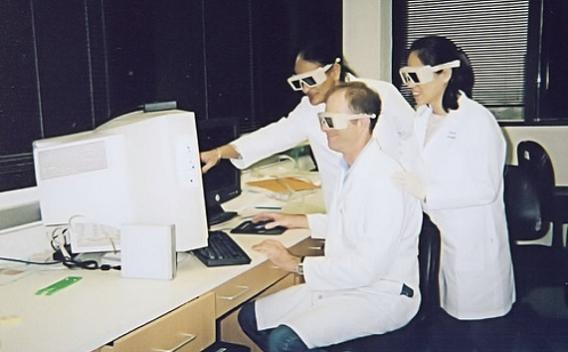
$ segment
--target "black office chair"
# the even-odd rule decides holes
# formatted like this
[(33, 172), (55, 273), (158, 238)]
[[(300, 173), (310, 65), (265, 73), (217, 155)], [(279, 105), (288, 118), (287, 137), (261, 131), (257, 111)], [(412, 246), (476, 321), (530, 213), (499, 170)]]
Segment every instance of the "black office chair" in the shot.
[(557, 263), (550, 247), (542, 245), (520, 245), (517, 241), (530, 241), (539, 239), (547, 233), (550, 223), (543, 218), (543, 205), (544, 197), (541, 190), (526, 169), (518, 166), (508, 165), (504, 174), (504, 198), (510, 241), (511, 252), (515, 275), (517, 294), (519, 298), (524, 297), (531, 288), (545, 285), (552, 280), (551, 277)]
[(428, 328), (433, 315), (440, 305), (439, 300), (438, 278), (440, 254), (440, 233), (437, 227), (430, 220), (425, 213), (419, 240), (419, 255), (420, 287), (422, 299), (418, 313), (409, 324), (398, 330), (379, 335), (373, 335), (352, 340), (328, 347), (317, 349), (318, 351), (337, 352), (400, 351), (416, 352), (426, 349), (429, 333)]
[(555, 175), (553, 166), (550, 157), (544, 148), (536, 142), (532, 141), (521, 141), (517, 147), (517, 155), (519, 166), (525, 169), (530, 176), (535, 180), (538, 190), (542, 197), (542, 202), (543, 220), (552, 223), (553, 229), (552, 247), (563, 248), (563, 234), (562, 225), (568, 222), (568, 187), (557, 187), (555, 184)]
[[(543, 200), (547, 198), (542, 194), (542, 190), (526, 168), (508, 165), (505, 171), (504, 196), (514, 269), (517, 292), (517, 302), (510, 317), (514, 322), (519, 338), (518, 345), (515, 351), (555, 351), (551, 346), (555, 340), (565, 339), (565, 332), (568, 327), (568, 320), (562, 319), (554, 314), (542, 314), (549, 311), (553, 302), (547, 298), (552, 297), (558, 292), (564, 290), (565, 297), (568, 297), (566, 282), (568, 278), (568, 257), (557, 248), (539, 245), (518, 245), (516, 240), (534, 240), (542, 237), (549, 230), (549, 223), (543, 218), (544, 208)], [(557, 313), (568, 306), (568, 300), (564, 302), (557, 302)], [(540, 290), (537, 300), (531, 298), (531, 293)]]
[[(539, 215), (539, 229), (528, 229), (510, 228), (518, 226), (520, 220), (514, 218), (519, 216), (518, 209), (512, 211), (513, 219), (509, 221), (513, 261), (517, 273), (516, 278), (518, 296), (521, 298), (535, 287), (553, 286), (559, 283), (566, 275), (561, 268), (566, 265), (566, 254), (563, 244), (562, 224), (568, 222), (568, 194), (564, 194), (566, 188), (559, 188), (555, 186), (555, 178), (552, 163), (545, 149), (539, 144), (533, 141), (522, 141), (517, 145), (518, 170), (514, 168), (514, 172), (523, 178), (523, 187), (510, 182), (520, 182), (517, 176), (515, 181), (510, 177), (508, 181), (515, 190), (506, 195), (506, 203), (511, 207), (513, 201), (519, 207), (536, 207), (535, 202), (527, 201), (532, 193), (538, 199)], [(518, 240), (536, 240), (542, 238), (550, 229), (551, 224), (553, 230), (552, 245), (533, 244), (517, 245)], [(524, 197), (524, 199), (511, 199), (507, 201), (507, 197)], [(518, 195), (517, 192), (524, 192), (524, 195)], [(526, 188), (531, 187), (530, 193)], [(535, 221), (534, 217), (531, 221)]]

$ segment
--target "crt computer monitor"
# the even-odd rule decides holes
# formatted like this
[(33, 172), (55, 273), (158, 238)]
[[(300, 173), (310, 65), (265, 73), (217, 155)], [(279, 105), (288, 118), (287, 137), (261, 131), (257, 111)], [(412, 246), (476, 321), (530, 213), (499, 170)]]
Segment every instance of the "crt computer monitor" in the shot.
[[(221, 205), (222, 203), (234, 198), (241, 194), (241, 173), (228, 159), (222, 159), (218, 164), (203, 175), (203, 184), (206, 204), (207, 206), (207, 216), (209, 225), (226, 221), (235, 216), (235, 212), (224, 211)], [(203, 151), (210, 150), (233, 141), (239, 136), (239, 128), (237, 119), (229, 118), (216, 118), (218, 119), (197, 120), (199, 150)]]
[(45, 225), (68, 228), (70, 233), (72, 251), (77, 252), (94, 252), (118, 249), (121, 226), (133, 224), (146, 225), (174, 225), (176, 250), (185, 251), (207, 246), (208, 233), (195, 118), (192, 112), (177, 110), (155, 112), (138, 111), (118, 117), (90, 131), (36, 141), (33, 145), (34, 160), (42, 220)]

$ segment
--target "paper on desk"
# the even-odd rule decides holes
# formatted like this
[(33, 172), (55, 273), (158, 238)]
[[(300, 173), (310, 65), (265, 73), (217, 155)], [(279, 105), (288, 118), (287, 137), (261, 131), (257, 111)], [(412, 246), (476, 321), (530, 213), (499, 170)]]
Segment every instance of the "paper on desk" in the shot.
[(294, 177), (280, 177), (264, 180), (254, 181), (250, 181), (246, 183), (249, 186), (262, 188), (269, 191), (277, 193), (287, 193), (299, 191), (312, 190), (319, 188), (319, 187), (311, 182)]

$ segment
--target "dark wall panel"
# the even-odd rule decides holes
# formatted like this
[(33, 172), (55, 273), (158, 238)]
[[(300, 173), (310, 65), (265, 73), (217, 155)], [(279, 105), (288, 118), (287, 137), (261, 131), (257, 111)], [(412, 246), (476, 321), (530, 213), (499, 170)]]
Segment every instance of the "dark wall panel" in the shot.
[(89, 74), (92, 86), (92, 100), (93, 104), (92, 108), (94, 117), (93, 126), (97, 126), (110, 119), (110, 108), (108, 84), (108, 75), (107, 52), (106, 47), (107, 43), (104, 30), (106, 21), (103, 7), (101, 1), (87, 1), (86, 5), (87, 15), (86, 21), (88, 32), (88, 49), (90, 60)]
[(0, 1), (0, 170), (0, 191), (12, 189), (34, 184), (34, 177), (30, 141), (41, 137), (41, 129), (36, 76), (32, 19), (32, 7), (30, 1), (14, 0)]
[(31, 11), (30, 1), (11, 0), (0, 2), (0, 12), (1, 16), (0, 25), (0, 88), (0, 155), (24, 153), (30, 153), (29, 140), (40, 137), (41, 133), (39, 113), (38, 94), (36, 82), (36, 74)]
[(47, 137), (91, 129), (93, 119), (91, 107), (91, 84), (89, 74), (89, 62), (87, 42), (87, 34), (85, 18), (85, 2), (75, 0), (34, 0), (37, 55), (39, 66), (39, 75), (44, 133)]
[(557, 121), (564, 122), (568, 120), (568, 116), (566, 106), (566, 93), (568, 90), (568, 66), (566, 63), (566, 55), (568, 52), (568, 25), (565, 24), (568, 17), (568, 1), (544, 1), (542, 52), (542, 62), (541, 71), (542, 83), (540, 89), (541, 98), (540, 105), (539, 117), (544, 120)]
[(198, 118), (206, 118), (206, 103), (203, 30), (203, 3), (210, 1), (199, 0), (171, 1), (155, 2), (153, 9), (154, 31), (153, 53), (155, 66), (156, 90), (153, 100), (160, 101), (167, 101), (174, 100), (178, 102), (178, 108), (195, 112)]
[(110, 102), (110, 116), (116, 116), (134, 110), (141, 104), (153, 100), (156, 85), (155, 74), (155, 53), (153, 49), (154, 38), (152, 10), (152, 0), (142, 0), (140, 1), (105, 1), (105, 34), (107, 46), (108, 68), (109, 75), (108, 79)]
[(250, 17), (251, 1), (237, 1), (229, 2), (221, 0), (205, 1), (205, 39), (206, 45), (205, 49), (206, 61), (208, 114), (210, 118), (229, 117), (237, 117), (245, 123), (253, 116), (252, 93), (252, 64), (251, 21)]

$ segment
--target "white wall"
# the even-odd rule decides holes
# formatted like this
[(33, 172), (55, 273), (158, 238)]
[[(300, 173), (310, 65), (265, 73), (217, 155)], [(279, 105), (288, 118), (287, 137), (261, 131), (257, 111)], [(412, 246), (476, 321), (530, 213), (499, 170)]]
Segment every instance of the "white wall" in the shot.
[[(392, 48), (392, 0), (343, 0), (343, 46), (344, 54), (352, 68), (362, 77), (379, 79), (391, 82)], [(564, 151), (568, 150), (568, 126), (545, 126), (533, 127), (518, 126), (504, 128), (504, 132), (509, 144), (509, 162), (516, 163), (515, 148), (520, 140), (534, 140), (540, 143), (549, 153), (555, 168), (556, 184), (561, 185), (568, 185), (568, 156)]]
[(343, 0), (343, 50), (349, 66), (361, 77), (391, 81), (391, 59), (390, 55), (392, 46), (391, 24), (392, 0)]

